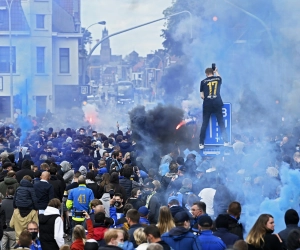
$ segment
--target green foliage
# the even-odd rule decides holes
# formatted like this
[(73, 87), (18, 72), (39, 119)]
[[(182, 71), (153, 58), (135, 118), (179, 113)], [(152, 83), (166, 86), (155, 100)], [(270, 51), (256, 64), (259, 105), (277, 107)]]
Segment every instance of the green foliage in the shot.
[(86, 45), (91, 42), (92, 39), (91, 32), (87, 30), (84, 28), (82, 28), (81, 31), (83, 35), (83, 38), (80, 38), (79, 41), (79, 50), (80, 54), (84, 55), (82, 56), (87, 56), (87, 54)]
[[(162, 30), (163, 34), (161, 35), (166, 39), (163, 43), (164, 48), (166, 48), (169, 53), (178, 56), (183, 56), (182, 45), (190, 39), (190, 34), (188, 31), (181, 35), (180, 39), (177, 38), (176, 41), (173, 37), (173, 34), (175, 34), (179, 23), (184, 19), (189, 18), (189, 14), (187, 12), (186, 14), (182, 14), (169, 18), (166, 24), (166, 29)], [(205, 0), (177, 0), (172, 6), (163, 11), (163, 15), (168, 16), (185, 10), (190, 11), (194, 18), (199, 17), (205, 11), (201, 3)]]

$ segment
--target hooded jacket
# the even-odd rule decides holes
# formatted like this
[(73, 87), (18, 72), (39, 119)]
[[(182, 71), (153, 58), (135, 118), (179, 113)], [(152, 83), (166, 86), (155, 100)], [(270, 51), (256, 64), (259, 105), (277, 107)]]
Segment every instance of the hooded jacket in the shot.
[(192, 233), (187, 229), (183, 227), (174, 227), (176, 228), (172, 228), (169, 232), (165, 233), (161, 236), (161, 239), (169, 245), (172, 249), (177, 250), (187, 249), (192, 250), (202, 250), (200, 242), (198, 238)]
[(110, 194), (108, 193), (104, 193), (101, 198), (100, 200), (102, 201), (104, 208), (105, 206), (105, 211), (106, 217), (110, 217), (110, 212), (109, 214), (110, 208), (110, 199), (111, 201)]
[(48, 206), (47, 206), (44, 213), (39, 215), (39, 225), (40, 237), (41, 245), (43, 250), (48, 250), (46, 249), (53, 250), (58, 249), (64, 244), (64, 240), (63, 235), (64, 235), (63, 226), (63, 222), (60, 216), (60, 211), (56, 208)]
[(15, 229), (16, 235), (16, 241), (18, 241), (20, 233), (25, 229), (23, 228), (27, 228), (27, 224), (31, 221), (36, 221), (34, 222), (38, 223), (38, 215), (36, 211), (35, 210), (31, 210), (31, 211), (27, 216), (23, 217), (21, 215), (19, 211), (19, 209), (14, 209), (13, 215), (10, 221), (9, 227), (10, 225), (10, 227)]
[(74, 170), (71, 169), (72, 166), (71, 165), (68, 161), (64, 161), (59, 165), (61, 165), (61, 169), (64, 174), (63, 173), (63, 178), (66, 184), (67, 185), (71, 184), (72, 181), (74, 177)]
[(7, 186), (13, 186), (15, 190), (19, 187), (19, 184), (15, 178), (11, 177), (5, 177), (3, 182), (0, 183), (0, 192), (5, 198), (6, 194)]
[(24, 208), (37, 210), (38, 208), (38, 202), (35, 191), (33, 187), (33, 184), (27, 180), (23, 179), (22, 179), (20, 183), (20, 185), (17, 189), (14, 198), (14, 208)]
[(81, 167), (80, 165), (79, 171), (81, 174), (81, 176), (82, 174), (85, 178), (87, 173), (87, 168), (86, 167), (82, 165)]

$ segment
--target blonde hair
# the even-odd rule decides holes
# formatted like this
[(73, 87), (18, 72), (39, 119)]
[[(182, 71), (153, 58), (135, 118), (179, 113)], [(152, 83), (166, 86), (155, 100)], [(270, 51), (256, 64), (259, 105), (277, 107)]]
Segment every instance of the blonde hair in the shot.
[(126, 154), (125, 152), (124, 159), (127, 159), (129, 155), (129, 160), (130, 158), (130, 152), (127, 152)]
[(117, 239), (118, 237), (118, 233), (122, 233), (124, 236), (124, 231), (120, 229), (108, 229), (105, 233), (104, 235), (104, 239), (106, 243), (106, 244), (110, 243), (112, 239)]
[(143, 243), (146, 243), (147, 241), (147, 237), (145, 233), (144, 232), (144, 228), (140, 227), (142, 228), (138, 228), (134, 231), (133, 235), (137, 245), (139, 245)]
[(157, 180), (155, 180), (152, 182), (155, 187), (155, 190), (157, 190), (161, 188), (161, 183)]
[(246, 239), (246, 241), (247, 243), (252, 245), (257, 248), (260, 248), (263, 243), (264, 245), (264, 237), (266, 233), (267, 230), (266, 225), (269, 220), (269, 218), (273, 218), (273, 216), (269, 214), (261, 214), (251, 229)]
[(158, 221), (157, 226), (159, 229), (161, 235), (166, 232), (167, 232), (171, 229), (175, 227), (174, 219), (173, 218), (169, 208), (167, 206), (163, 206), (160, 208)]
[(86, 236), (84, 227), (80, 225), (76, 225), (73, 230), (73, 240), (82, 239), (82, 240), (85, 245), (86, 240)]

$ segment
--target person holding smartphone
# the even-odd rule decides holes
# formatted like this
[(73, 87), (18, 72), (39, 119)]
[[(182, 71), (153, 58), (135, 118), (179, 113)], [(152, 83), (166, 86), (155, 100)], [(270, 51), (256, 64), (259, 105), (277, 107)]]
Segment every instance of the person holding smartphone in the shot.
[[(205, 70), (206, 78), (201, 81), (200, 88), (200, 95), (203, 100), (203, 121), (200, 133), (199, 149), (204, 149), (204, 143), (206, 131), (209, 121), (211, 114), (215, 114), (217, 119), (218, 124), (221, 129), (221, 131), (224, 143), (224, 146), (228, 146), (228, 136), (225, 128), (225, 124), (224, 124), (222, 111), (223, 103), (220, 93), (222, 82), (221, 76), (220, 76), (217, 68), (213, 69), (213, 68), (208, 68)], [(213, 64), (214, 67), (216, 66)]]

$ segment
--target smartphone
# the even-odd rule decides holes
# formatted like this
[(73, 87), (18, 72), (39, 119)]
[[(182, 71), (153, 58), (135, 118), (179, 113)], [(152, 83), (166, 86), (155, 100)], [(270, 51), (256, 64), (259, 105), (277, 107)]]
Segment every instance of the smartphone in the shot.
[(216, 68), (216, 64), (214, 63), (212, 63), (212, 68), (214, 72)]
[(82, 217), (83, 219), (84, 215), (84, 212), (82, 211), (75, 211), (74, 213), (75, 217)]

